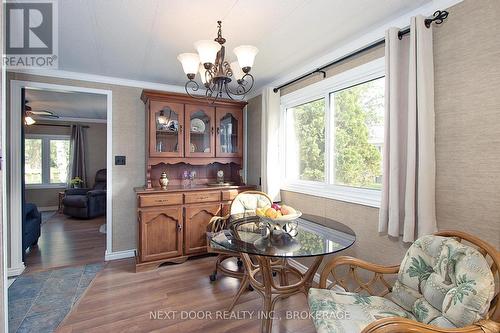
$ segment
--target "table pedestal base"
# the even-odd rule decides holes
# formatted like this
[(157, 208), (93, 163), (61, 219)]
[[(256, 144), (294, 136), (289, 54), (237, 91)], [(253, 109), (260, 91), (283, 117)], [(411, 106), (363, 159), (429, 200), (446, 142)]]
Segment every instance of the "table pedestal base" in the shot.
[[(246, 270), (239, 289), (228, 310), (231, 311), (244, 291), (251, 285), (255, 291), (259, 293), (263, 299), (263, 311), (261, 315), (262, 320), (261, 331), (265, 333), (271, 332), (272, 324), (272, 319), (274, 315), (274, 309), (278, 300), (286, 298), (299, 293), (307, 294), (312, 285), (313, 279), (323, 259), (323, 256), (317, 256), (313, 264), (303, 273), (288, 263), (286, 258), (278, 259), (271, 257), (252, 255), (242, 253), (241, 256)], [(290, 284), (289, 280), (290, 274), (299, 280)], [(273, 276), (273, 272), (277, 275), (275, 279)]]

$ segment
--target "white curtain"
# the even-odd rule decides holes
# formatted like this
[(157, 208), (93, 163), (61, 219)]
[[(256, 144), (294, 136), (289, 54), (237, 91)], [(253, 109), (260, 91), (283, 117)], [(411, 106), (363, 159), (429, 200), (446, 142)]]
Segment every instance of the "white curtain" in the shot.
[(262, 120), (261, 124), (262, 128), (261, 167), (261, 175), (262, 191), (266, 193), (275, 201), (280, 201), (280, 185), (281, 175), (279, 153), (279, 146), (280, 142), (279, 138), (280, 116), (280, 93), (274, 93), (272, 88), (265, 88), (262, 95)]
[(379, 232), (396, 237), (402, 236), (403, 242), (411, 242), (421, 236), (435, 232), (437, 228), (435, 208), (435, 133), (434, 110), (434, 75), (432, 29), (425, 26), (425, 17), (419, 16), (411, 18), (410, 37), (398, 38), (399, 28), (387, 29), (385, 52), (386, 61), (385, 144), (383, 154), (383, 187), (379, 221)]

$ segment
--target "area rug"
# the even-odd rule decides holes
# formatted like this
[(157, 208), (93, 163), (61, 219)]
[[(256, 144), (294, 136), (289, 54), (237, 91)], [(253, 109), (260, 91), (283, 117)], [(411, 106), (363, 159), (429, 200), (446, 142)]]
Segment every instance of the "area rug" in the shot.
[(103, 267), (104, 263), (99, 263), (80, 266), (70, 267), (34, 273), (24, 274), (18, 277), (8, 289), (9, 332), (27, 332), (50, 333), (55, 331), (59, 324), (64, 318), (87, 288), (96, 275)]

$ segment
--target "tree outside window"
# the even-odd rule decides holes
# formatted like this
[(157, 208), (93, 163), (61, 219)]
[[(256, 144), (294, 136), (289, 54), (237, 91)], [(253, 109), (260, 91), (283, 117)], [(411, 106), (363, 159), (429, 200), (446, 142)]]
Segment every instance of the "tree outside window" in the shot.
[(25, 181), (26, 185), (58, 185), (66, 183), (69, 169), (70, 141), (69, 137), (61, 136), (39, 135), (31, 135), (25, 139), (24, 149), (25, 151)]
[[(286, 109), (286, 164), (286, 179), (322, 182), (328, 182), (336, 185), (374, 189), (381, 189), (381, 166), (384, 128), (384, 77), (331, 93), (329, 110), (333, 128), (327, 124), (325, 97)], [(332, 138), (330, 150), (332, 172), (330, 177), (325, 176), (325, 163), (327, 157), (325, 153), (325, 131), (331, 133)]]

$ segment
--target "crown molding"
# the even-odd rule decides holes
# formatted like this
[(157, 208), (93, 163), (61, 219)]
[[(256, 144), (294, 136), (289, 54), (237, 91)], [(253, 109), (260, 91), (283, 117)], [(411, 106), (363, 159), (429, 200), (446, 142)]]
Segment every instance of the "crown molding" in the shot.
[[(122, 78), (101, 75), (76, 72), (61, 70), (35, 69), (24, 70), (18, 69), (11, 69), (6, 72), (9, 72), (56, 78), (66, 79), (98, 83), (122, 86), (132, 87), (155, 90), (173, 92), (185, 93), (185, 88), (182, 86), (166, 84)], [(204, 91), (202, 91), (203, 95)]]

